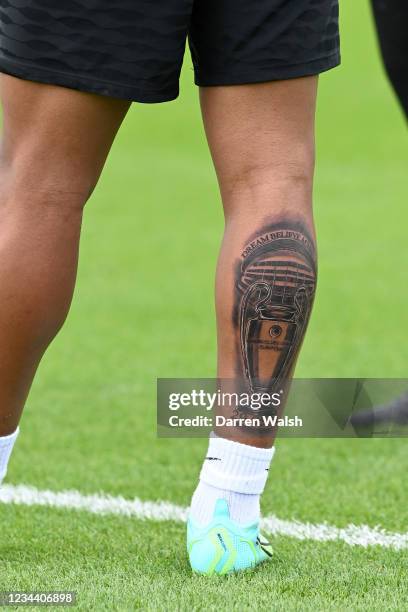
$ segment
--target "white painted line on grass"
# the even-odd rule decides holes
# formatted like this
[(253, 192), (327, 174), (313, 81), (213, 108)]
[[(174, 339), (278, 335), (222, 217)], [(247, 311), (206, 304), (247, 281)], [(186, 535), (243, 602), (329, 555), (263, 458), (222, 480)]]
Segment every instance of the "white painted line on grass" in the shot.
[[(188, 509), (168, 502), (151, 502), (138, 499), (128, 500), (122, 497), (116, 497), (105, 494), (98, 494), (86, 495), (74, 490), (55, 492), (47, 490), (39, 490), (33, 487), (22, 485), (3, 485), (0, 489), (0, 503), (30, 506), (40, 506), (73, 510), (82, 510), (93, 514), (108, 515), (117, 515), (155, 521), (171, 521), (182, 522), (186, 520)], [(325, 523), (319, 524), (305, 523), (298, 521), (289, 521), (280, 519), (275, 516), (268, 516), (263, 519), (262, 529), (269, 534), (277, 536), (285, 536), (301, 540), (309, 540), (322, 542), (329, 541), (340, 541), (352, 546), (377, 546), (399, 550), (408, 548), (408, 533), (402, 533), (390, 532), (378, 527), (373, 528), (366, 525), (355, 525), (351, 524), (343, 528), (339, 528)]]

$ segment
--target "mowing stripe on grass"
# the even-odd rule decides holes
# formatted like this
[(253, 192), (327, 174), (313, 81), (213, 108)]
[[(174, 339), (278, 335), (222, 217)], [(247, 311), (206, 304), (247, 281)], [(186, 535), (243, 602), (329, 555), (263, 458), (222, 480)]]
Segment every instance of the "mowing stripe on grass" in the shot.
[[(122, 497), (115, 497), (105, 494), (98, 494), (86, 495), (74, 490), (56, 492), (45, 490), (39, 490), (33, 487), (22, 485), (5, 485), (0, 488), (0, 503), (30, 506), (41, 506), (74, 510), (80, 510), (95, 514), (105, 515), (109, 514), (155, 521), (169, 521), (185, 522), (187, 515), (188, 509), (168, 502), (151, 502), (138, 499), (128, 500)], [(292, 537), (301, 540), (310, 540), (322, 542), (329, 541), (340, 541), (352, 546), (378, 546), (399, 550), (408, 548), (408, 533), (400, 533), (390, 532), (378, 527), (372, 528), (366, 525), (355, 525), (351, 524), (343, 528), (332, 526), (325, 523), (321, 524), (304, 523), (296, 520), (289, 521), (280, 519), (274, 516), (268, 516), (263, 519), (262, 526), (263, 530), (271, 535)]]

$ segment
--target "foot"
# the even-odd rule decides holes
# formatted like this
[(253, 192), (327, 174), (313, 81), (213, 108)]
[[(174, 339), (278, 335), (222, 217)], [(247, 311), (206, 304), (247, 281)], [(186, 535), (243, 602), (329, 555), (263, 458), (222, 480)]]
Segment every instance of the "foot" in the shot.
[(384, 424), (393, 424), (405, 426), (408, 425), (408, 394), (405, 394), (388, 404), (375, 407), (371, 410), (368, 410), (355, 413), (350, 417), (350, 424), (356, 428), (370, 428)]
[(194, 572), (209, 575), (223, 575), (252, 568), (272, 557), (272, 546), (259, 533), (259, 523), (247, 526), (239, 525), (231, 520), (227, 502), (223, 499), (219, 499), (216, 503), (212, 521), (205, 527), (195, 525), (190, 517), (188, 521), (187, 532), (187, 547), (190, 563)]

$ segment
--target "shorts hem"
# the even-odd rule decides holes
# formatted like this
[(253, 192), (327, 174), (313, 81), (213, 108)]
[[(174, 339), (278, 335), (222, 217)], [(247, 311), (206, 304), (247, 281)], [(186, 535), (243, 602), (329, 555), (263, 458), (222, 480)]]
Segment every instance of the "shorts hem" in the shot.
[(225, 73), (210, 74), (206, 75), (201, 72), (199, 68), (195, 68), (195, 84), (202, 87), (252, 84), (266, 82), (291, 79), (316, 75), (334, 68), (341, 64), (340, 52), (336, 53), (322, 59), (312, 61), (307, 63), (288, 65), (259, 70), (255, 70), (251, 72), (229, 71), (226, 70)]
[(67, 73), (37, 66), (33, 64), (17, 62), (8, 59), (0, 55), (0, 72), (25, 80), (59, 86), (88, 93), (98, 94), (99, 95), (142, 103), (158, 103), (171, 101), (177, 98), (179, 94), (179, 87), (170, 90), (154, 91), (146, 90), (140, 87), (128, 86), (92, 78), (82, 75)]

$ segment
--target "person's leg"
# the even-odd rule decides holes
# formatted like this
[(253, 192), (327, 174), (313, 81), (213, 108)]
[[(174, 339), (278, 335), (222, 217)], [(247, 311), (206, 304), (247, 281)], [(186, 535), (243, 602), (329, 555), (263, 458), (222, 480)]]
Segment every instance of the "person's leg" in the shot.
[[(219, 181), (225, 214), (225, 231), (218, 264), (216, 283), (216, 300), (218, 335), (218, 379), (244, 379), (245, 386), (254, 392), (270, 391), (290, 376), (304, 335), (313, 300), (316, 278), (316, 264), (312, 210), (312, 189), (314, 165), (314, 123), (317, 76), (280, 82), (240, 87), (202, 89), (202, 105), (206, 130)], [(238, 430), (231, 434), (231, 428), (219, 429), (220, 434), (254, 446), (271, 447), (275, 432)]]
[(408, 21), (408, 3), (404, 0), (372, 0), (372, 5), (382, 57), (387, 74), (407, 119), (408, 119), (408, 39), (407, 35)]
[(115, 135), (130, 103), (53, 86), (28, 82), (1, 74), (0, 93), (3, 110), (3, 131), (0, 150), (0, 453), (6, 458), (10, 448), (6, 438), (15, 432), (36, 370), (44, 352), (64, 322), (70, 305), (75, 281), (81, 223), (83, 208), (96, 184)]
[[(201, 90), (201, 101), (206, 131), (218, 177), (225, 213), (225, 232), (218, 264), (216, 284), (216, 303), (218, 330), (218, 379), (235, 379), (239, 387), (254, 392), (270, 392), (287, 381), (293, 371), (312, 307), (316, 281), (316, 263), (312, 209), (312, 189), (314, 166), (314, 124), (317, 76), (284, 81), (244, 86), (205, 88)], [(220, 428), (210, 440), (210, 446), (192, 502), (191, 517), (197, 524), (206, 525), (212, 516), (217, 499), (227, 500), (231, 519), (246, 524), (259, 521), (259, 499), (265, 483), (273, 453), (272, 445), (275, 432), (271, 429)]]
[[(216, 283), (216, 298), (218, 333), (218, 378), (223, 379), (244, 379), (246, 385), (252, 392), (271, 391), (278, 381), (286, 380), (293, 369), (310, 314), (316, 282), (316, 263), (312, 209), (312, 194), (314, 163), (314, 123), (317, 76), (265, 84), (226, 88), (202, 89), (202, 105), (207, 134), (219, 181), (225, 214), (225, 231), (218, 264)], [(271, 447), (275, 432), (243, 430), (234, 431), (239, 441), (255, 446)], [(218, 430), (225, 438), (230, 429)], [(263, 325), (248, 325), (260, 319)]]

